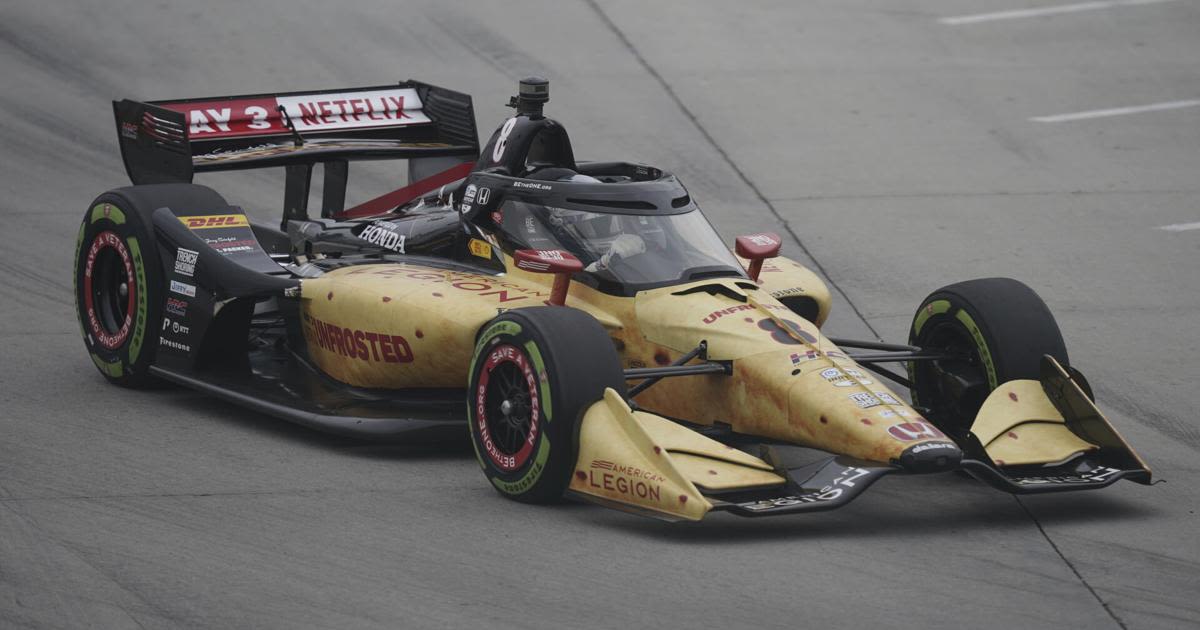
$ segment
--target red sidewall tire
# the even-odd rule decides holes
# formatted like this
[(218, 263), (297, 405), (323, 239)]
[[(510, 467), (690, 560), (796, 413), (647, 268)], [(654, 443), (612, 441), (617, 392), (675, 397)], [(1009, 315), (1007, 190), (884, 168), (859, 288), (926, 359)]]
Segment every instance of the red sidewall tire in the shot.
[(152, 384), (147, 368), (153, 361), (158, 342), (156, 322), (160, 321), (163, 283), (157, 248), (150, 227), (125, 199), (111, 193), (98, 197), (85, 214), (77, 240), (74, 266), (76, 311), (85, 345), (94, 364), (109, 381), (122, 385), (135, 387)]
[(508, 498), (529, 503), (548, 503), (561, 498), (574, 474), (578, 431), (583, 414), (611, 388), (623, 396), (626, 391), (624, 377), (615, 347), (605, 329), (589, 314), (572, 308), (555, 306), (511, 310), (490, 321), (480, 334), (471, 367), (468, 389), (468, 418), (471, 437), (480, 466), (495, 489)]

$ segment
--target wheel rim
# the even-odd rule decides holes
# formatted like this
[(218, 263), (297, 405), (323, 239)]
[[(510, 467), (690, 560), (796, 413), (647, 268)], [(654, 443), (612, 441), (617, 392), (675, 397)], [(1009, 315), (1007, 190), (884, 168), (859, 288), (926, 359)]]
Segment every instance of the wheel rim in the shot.
[(93, 336), (100, 345), (111, 350), (120, 347), (128, 337), (132, 326), (136, 300), (136, 285), (132, 260), (123, 241), (113, 231), (106, 231), (99, 234), (92, 242), (85, 262), (83, 290), (87, 320)]
[(480, 436), (483, 448), (492, 464), (504, 472), (518, 470), (529, 461), (540, 430), (540, 410), (537, 375), (530, 360), (518, 347), (508, 344), (500, 344), (490, 350), (481, 368), (476, 394), (476, 427)]
[(974, 341), (964, 328), (951, 320), (928, 324), (919, 345), (924, 349), (948, 353), (957, 357), (917, 364), (918, 399), (928, 410), (928, 414), (942, 426), (964, 430), (969, 429), (978, 410), (989, 392), (986, 371)]

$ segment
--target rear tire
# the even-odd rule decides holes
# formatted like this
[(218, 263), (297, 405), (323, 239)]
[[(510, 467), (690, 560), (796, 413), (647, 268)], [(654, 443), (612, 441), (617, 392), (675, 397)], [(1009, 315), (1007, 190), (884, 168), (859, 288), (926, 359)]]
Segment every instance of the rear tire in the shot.
[(498, 492), (511, 499), (529, 503), (548, 503), (560, 498), (571, 480), (578, 451), (577, 436), (582, 416), (610, 387), (624, 396), (627, 388), (615, 346), (602, 326), (587, 313), (567, 307), (554, 306), (511, 310), (491, 320), (480, 335), (470, 370), (468, 416), (472, 443), (482, 470)]
[(989, 278), (966, 281), (946, 286), (930, 294), (918, 307), (910, 329), (909, 344), (932, 350), (945, 350), (961, 355), (961, 359), (908, 363), (914, 404), (926, 408), (931, 420), (947, 431), (964, 431), (969, 428), (986, 397), (1000, 384), (1015, 379), (1039, 379), (1042, 355), (1051, 355), (1064, 365), (1068, 365), (1068, 355), (1057, 323), (1043, 300), (1025, 284), (1009, 278)]
[(107, 380), (118, 385), (135, 388), (149, 387), (157, 381), (147, 372), (153, 361), (159, 340), (159, 327), (166, 289), (164, 272), (153, 230), (152, 211), (165, 206), (178, 213), (216, 211), (227, 205), (220, 195), (206, 187), (189, 184), (161, 184), (121, 188), (100, 195), (85, 213), (77, 240), (74, 267), (76, 310), (85, 344), (94, 363)]

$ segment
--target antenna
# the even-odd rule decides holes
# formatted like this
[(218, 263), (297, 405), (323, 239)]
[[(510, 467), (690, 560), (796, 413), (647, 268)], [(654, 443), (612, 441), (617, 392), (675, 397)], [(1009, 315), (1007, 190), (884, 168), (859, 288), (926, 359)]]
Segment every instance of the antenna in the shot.
[(304, 143), (303, 139), (295, 127), (286, 109), (283, 105), (278, 105), (277, 109), (280, 113), (285, 125), (290, 131), (293, 137), (294, 147), (302, 147)]

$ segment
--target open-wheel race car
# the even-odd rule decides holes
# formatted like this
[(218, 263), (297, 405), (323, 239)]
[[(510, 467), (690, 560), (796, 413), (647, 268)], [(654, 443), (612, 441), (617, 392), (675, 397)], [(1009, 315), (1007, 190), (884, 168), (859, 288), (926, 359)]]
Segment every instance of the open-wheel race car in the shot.
[[(77, 310), (89, 355), (108, 380), (131, 388), (166, 380), (317, 429), (365, 436), (406, 438), (467, 428), (483, 471), (498, 493), (518, 501), (549, 502), (570, 494), (614, 507), (669, 519), (698, 520), (712, 510), (756, 517), (842, 507), (883, 475), (964, 471), (1005, 492), (1033, 493), (1105, 487), (1121, 479), (1150, 484), (1151, 472), (1099, 411), (1086, 380), (1070, 365), (1060, 331), (1044, 302), (1028, 286), (1003, 277), (968, 281), (935, 290), (916, 309), (907, 344), (829, 338), (821, 332), (832, 305), (828, 288), (811, 270), (779, 255), (781, 238), (767, 232), (738, 237), (731, 252), (675, 177), (660, 168), (636, 163), (576, 161), (566, 128), (542, 114), (549, 84), (528, 78), (510, 104), (516, 109), (480, 151), (470, 96), (417, 82), (345, 90), (151, 102), (118, 101), (113, 106), (122, 156), (133, 185), (101, 194), (84, 213), (75, 259)], [(195, 172), (282, 166), (287, 174), (280, 225), (254, 223), (212, 189), (191, 183)], [(408, 185), (354, 207), (345, 207), (349, 161), (407, 159)], [(769, 446), (798, 445), (831, 453), (822, 461), (789, 470)], [(323, 174), (319, 217), (308, 211), (314, 165)], [(883, 383), (885, 379), (911, 391), (912, 405)]]

